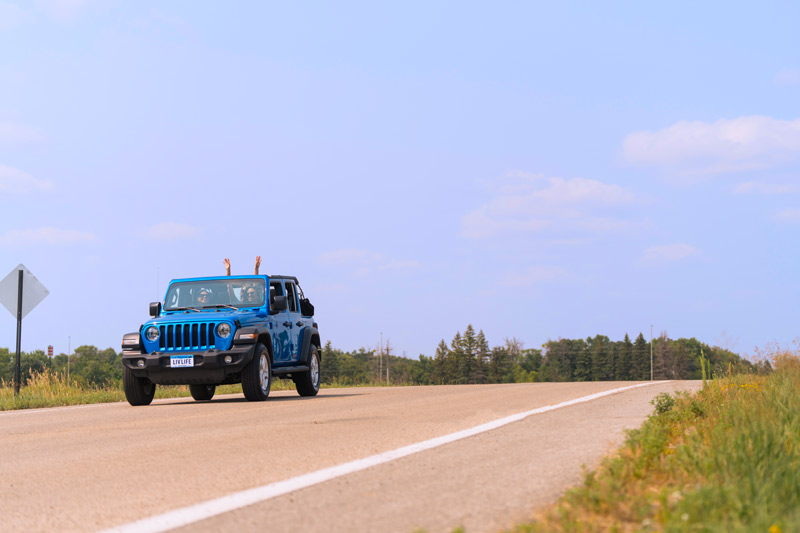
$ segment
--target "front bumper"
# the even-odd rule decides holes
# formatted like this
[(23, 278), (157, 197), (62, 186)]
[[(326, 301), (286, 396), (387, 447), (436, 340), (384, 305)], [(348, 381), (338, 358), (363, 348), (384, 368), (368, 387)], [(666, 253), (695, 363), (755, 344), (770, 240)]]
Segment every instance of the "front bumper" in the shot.
[[(143, 353), (139, 351), (122, 351), (122, 364), (137, 377), (149, 379), (152, 383), (167, 385), (210, 384), (232, 383), (238, 381), (234, 378), (252, 360), (255, 344), (235, 345), (228, 350), (221, 350), (213, 349), (201, 351)], [(189, 355), (193, 356), (193, 367), (172, 368), (169, 363), (173, 355), (185, 356)], [(224, 356), (231, 356), (231, 363), (225, 363)], [(142, 360), (144, 366), (139, 366)]]

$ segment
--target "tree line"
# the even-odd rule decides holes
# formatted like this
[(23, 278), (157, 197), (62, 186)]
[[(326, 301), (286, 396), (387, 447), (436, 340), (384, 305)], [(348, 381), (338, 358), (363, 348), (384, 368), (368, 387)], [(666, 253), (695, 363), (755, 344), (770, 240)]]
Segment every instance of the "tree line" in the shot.
[[(122, 356), (112, 348), (101, 350), (91, 345), (84, 345), (75, 349), (72, 355), (62, 353), (49, 358), (42, 350), (21, 353), (21, 379), (24, 384), (29, 380), (32, 374), (41, 373), (46, 370), (65, 375), (69, 374), (71, 380), (83, 385), (96, 386), (112, 386), (121, 385), (122, 375)], [(7, 348), (0, 348), (0, 382), (8, 386), (13, 383), (16, 352), (11, 351)]]
[[(371, 382), (388, 382), (394, 384), (460, 384), (585, 381), (637, 381), (650, 379), (651, 365), (651, 344), (641, 332), (633, 341), (627, 333), (622, 341), (612, 341), (605, 335), (576, 339), (549, 340), (539, 349), (525, 349), (523, 341), (508, 337), (500, 346), (490, 347), (482, 330), (476, 332), (471, 324), (462, 332), (457, 332), (449, 344), (441, 339), (432, 358), (421, 354), (417, 360), (392, 355), (390, 350), (360, 350), (352, 352), (336, 351), (329, 342), (323, 348), (322, 383), (357, 384)], [(665, 332), (652, 341), (653, 378), (657, 380), (670, 379), (702, 379), (702, 358), (712, 374), (755, 372), (769, 372), (771, 368), (768, 361), (760, 361), (754, 364), (729, 350), (703, 343), (694, 338), (670, 339)], [(384, 369), (387, 361), (389, 368), (388, 380)]]
[[(458, 331), (448, 345), (442, 338), (432, 357), (421, 354), (417, 360), (394, 355), (389, 344), (379, 349), (361, 348), (350, 352), (335, 349), (329, 340), (322, 349), (321, 380), (323, 384), (354, 385), (385, 383), (421, 385), (572, 381), (637, 381), (650, 379), (651, 344), (641, 333), (633, 340), (626, 334), (622, 341), (612, 341), (605, 335), (576, 339), (549, 340), (539, 349), (526, 349), (523, 342), (515, 338), (508, 338), (498, 346), (490, 347), (482, 330), (477, 331), (469, 324), (463, 332)], [(720, 375), (725, 372), (766, 372), (772, 370), (767, 360), (755, 364), (724, 348), (710, 346), (693, 338), (670, 339), (665, 332), (652, 341), (653, 379), (702, 379), (701, 358), (705, 359), (713, 374)], [(21, 365), (23, 384), (35, 373), (47, 370), (66, 375), (69, 367), (70, 379), (89, 386), (121, 386), (122, 375), (121, 354), (110, 348), (102, 350), (90, 345), (77, 347), (71, 356), (62, 353), (50, 358), (41, 350), (21, 353)], [(7, 386), (13, 382), (15, 353), (0, 347), (0, 378)]]

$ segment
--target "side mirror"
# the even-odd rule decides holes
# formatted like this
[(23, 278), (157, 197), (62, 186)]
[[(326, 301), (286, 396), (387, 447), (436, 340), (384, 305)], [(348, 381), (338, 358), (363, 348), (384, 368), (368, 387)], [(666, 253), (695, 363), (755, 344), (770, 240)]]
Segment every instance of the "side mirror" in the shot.
[(314, 307), (307, 298), (301, 298), (300, 303), (301, 314), (305, 316), (314, 317)]
[(162, 305), (161, 302), (153, 302), (149, 304), (149, 313), (151, 317), (159, 317), (162, 309)]
[(274, 296), (271, 302), (270, 311), (271, 314), (275, 314), (288, 308), (288, 301), (287, 296), (283, 295)]

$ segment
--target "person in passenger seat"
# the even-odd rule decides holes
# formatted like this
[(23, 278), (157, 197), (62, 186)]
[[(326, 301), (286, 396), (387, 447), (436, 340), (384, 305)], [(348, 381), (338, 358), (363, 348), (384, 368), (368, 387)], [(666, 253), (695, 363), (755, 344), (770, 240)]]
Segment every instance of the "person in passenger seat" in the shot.
[(248, 289), (242, 291), (243, 297), (243, 304), (252, 305), (259, 305), (262, 303), (262, 299), (259, 294), (255, 286), (250, 286), (246, 288)]

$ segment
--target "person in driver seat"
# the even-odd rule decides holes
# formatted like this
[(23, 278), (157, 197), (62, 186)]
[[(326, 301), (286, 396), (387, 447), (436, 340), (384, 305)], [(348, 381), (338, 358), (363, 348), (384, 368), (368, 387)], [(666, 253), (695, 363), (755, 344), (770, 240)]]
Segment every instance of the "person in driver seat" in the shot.
[(198, 307), (202, 307), (208, 305), (209, 305), (210, 295), (209, 291), (206, 289), (201, 289), (196, 298), (196, 303)]

